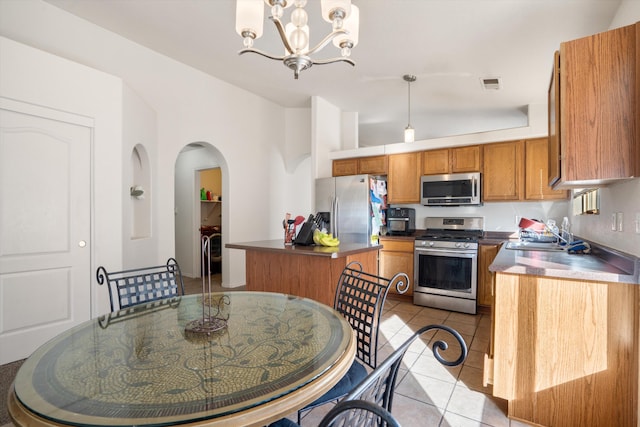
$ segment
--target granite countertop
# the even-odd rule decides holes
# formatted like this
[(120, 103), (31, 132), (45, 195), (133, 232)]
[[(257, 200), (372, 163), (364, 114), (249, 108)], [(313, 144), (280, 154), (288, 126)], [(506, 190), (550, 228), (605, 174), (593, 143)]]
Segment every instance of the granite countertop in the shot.
[(570, 254), (565, 251), (528, 251), (508, 249), (503, 245), (493, 262), (489, 267), (489, 271), (505, 273), (533, 275), (539, 276), (609, 282), (639, 284), (640, 259), (592, 244), (592, 254)]
[(253, 250), (262, 251), (283, 253), (295, 255), (320, 256), (335, 258), (339, 258), (370, 251), (382, 249), (383, 245), (375, 245), (356, 243), (342, 243), (338, 246), (334, 247), (291, 245), (285, 245), (282, 239), (270, 240), (235, 243), (229, 243), (224, 246), (233, 249)]

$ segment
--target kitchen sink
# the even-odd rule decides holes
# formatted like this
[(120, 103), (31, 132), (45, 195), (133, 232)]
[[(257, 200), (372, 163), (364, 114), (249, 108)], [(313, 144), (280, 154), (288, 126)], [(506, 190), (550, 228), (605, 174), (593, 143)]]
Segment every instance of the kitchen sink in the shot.
[(560, 251), (564, 250), (564, 247), (558, 246), (558, 243), (546, 242), (516, 241), (511, 241), (506, 244), (507, 249), (517, 250), (532, 251)]

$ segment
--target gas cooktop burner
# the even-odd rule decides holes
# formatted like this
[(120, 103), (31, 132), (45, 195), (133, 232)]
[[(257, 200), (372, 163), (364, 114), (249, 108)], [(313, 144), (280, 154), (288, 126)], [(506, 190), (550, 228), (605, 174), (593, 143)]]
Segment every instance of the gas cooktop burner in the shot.
[(426, 224), (427, 226), (424, 235), (417, 237), (417, 240), (452, 241), (453, 242), (475, 242), (483, 236), (483, 218), (477, 217), (457, 217), (453, 218), (439, 217), (426, 217)]
[(426, 234), (418, 237), (415, 239), (422, 240), (452, 241), (477, 241), (483, 234), (482, 230), (459, 232), (461, 233), (441, 232), (443, 233), (427, 230)]

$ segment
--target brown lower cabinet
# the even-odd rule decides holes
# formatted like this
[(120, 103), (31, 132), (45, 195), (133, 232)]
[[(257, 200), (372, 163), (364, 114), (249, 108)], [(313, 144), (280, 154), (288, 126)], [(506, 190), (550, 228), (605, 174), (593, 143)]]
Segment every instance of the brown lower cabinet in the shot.
[(492, 307), (494, 278), (495, 276), (489, 269), (490, 264), (492, 263), (498, 252), (500, 244), (496, 243), (485, 244), (481, 243), (479, 246), (478, 257), (478, 272), (477, 276), (478, 284), (477, 305), (488, 310)]
[[(404, 295), (413, 296), (414, 264), (414, 239), (403, 240), (380, 237), (380, 244), (384, 247), (380, 250), (379, 269), (379, 275), (386, 278), (390, 278), (399, 272), (406, 273), (409, 278), (410, 287)], [(390, 288), (389, 293), (397, 294), (396, 288)]]
[(492, 350), (485, 360), (485, 377), (492, 379), (494, 396), (508, 400), (508, 417), (537, 425), (552, 426), (638, 426), (638, 345), (638, 320), (639, 286), (631, 284), (599, 282), (539, 276), (496, 273)]

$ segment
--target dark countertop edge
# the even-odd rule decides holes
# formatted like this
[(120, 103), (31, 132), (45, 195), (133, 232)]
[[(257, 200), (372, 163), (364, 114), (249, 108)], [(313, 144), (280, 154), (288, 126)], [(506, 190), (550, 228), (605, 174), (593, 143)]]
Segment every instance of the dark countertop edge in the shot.
[(291, 245), (284, 245), (283, 240), (269, 240), (234, 243), (226, 243), (225, 248), (282, 253), (288, 253), (293, 255), (314, 256), (318, 256), (334, 258), (340, 258), (360, 253), (381, 249), (383, 245), (372, 245), (352, 243), (347, 243), (334, 247)]
[[(608, 264), (621, 272), (606, 272), (582, 271), (578, 268), (570, 270), (554, 269), (516, 264), (515, 256), (518, 251), (502, 248), (489, 268), (492, 272), (540, 276), (615, 283), (640, 284), (640, 258), (588, 241), (593, 252), (589, 255), (572, 255), (564, 253), (567, 257), (591, 256), (598, 257), (604, 264)], [(512, 256), (514, 258), (514, 262), (506, 262), (505, 258), (510, 261)]]
[[(500, 243), (507, 240), (519, 238), (517, 231), (485, 231), (483, 237), (478, 240), (480, 244), (486, 243), (493, 244)], [(426, 233), (426, 230), (420, 229), (412, 233), (407, 235), (382, 235), (379, 237), (383, 239), (398, 240), (414, 240), (418, 237), (420, 237)]]

